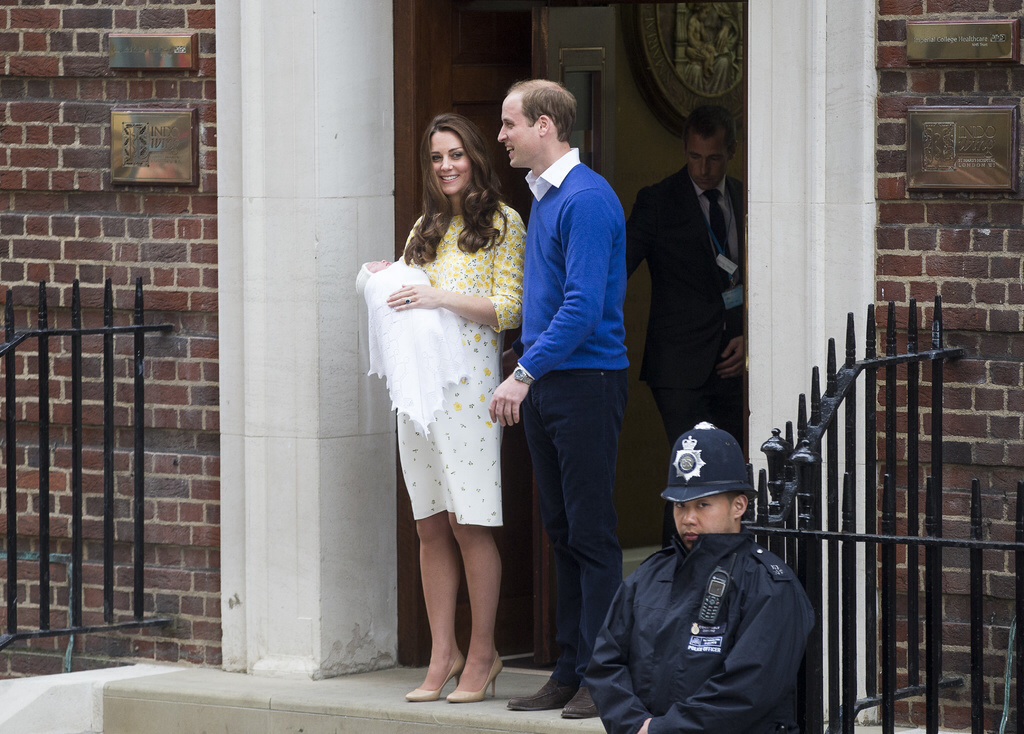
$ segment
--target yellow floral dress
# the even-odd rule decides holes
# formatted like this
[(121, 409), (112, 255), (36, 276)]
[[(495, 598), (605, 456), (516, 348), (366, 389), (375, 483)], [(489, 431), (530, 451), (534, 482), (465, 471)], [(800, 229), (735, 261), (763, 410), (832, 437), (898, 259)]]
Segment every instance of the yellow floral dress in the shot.
[(456, 216), (438, 247), (435, 260), (422, 267), (434, 288), (488, 298), (493, 302), (499, 325), (497, 329), (459, 317), (470, 377), (445, 392), (445, 412), (429, 425), (430, 434), (425, 437), (405, 415), (398, 415), (399, 455), (415, 519), (422, 519), (443, 511), (452, 512), (460, 524), (500, 526), (502, 522), (500, 460), (501, 427), (491, 421), (488, 410), (490, 399), (501, 378), (499, 332), (520, 326), (525, 228), (518, 212), (502, 204), (507, 224), (496, 214), (495, 224), (502, 232), (496, 244), (472, 254), (460, 250), (457, 243), (464, 226), (462, 216)]

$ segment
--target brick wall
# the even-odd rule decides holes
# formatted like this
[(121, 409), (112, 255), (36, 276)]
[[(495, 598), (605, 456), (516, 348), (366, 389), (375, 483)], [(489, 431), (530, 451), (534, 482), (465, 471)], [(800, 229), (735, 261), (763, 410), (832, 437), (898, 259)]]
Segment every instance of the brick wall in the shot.
[[(112, 280), (119, 324), (129, 321), (136, 277), (145, 283), (148, 322), (173, 324), (173, 334), (148, 338), (147, 446), (147, 613), (173, 617), (170, 630), (80, 636), (75, 644), (74, 669), (97, 667), (122, 657), (212, 665), (220, 664), (216, 155), (214, 0), (0, 0), (0, 142), (0, 298), (14, 298), (19, 327), (34, 323), (39, 281), (46, 281), (52, 322), (67, 324), (72, 280), (80, 279), (87, 322), (99, 320), (104, 279)], [(112, 185), (110, 178), (110, 109), (114, 106), (195, 107), (199, 110), (199, 185), (195, 187)], [(199, 71), (110, 71), (107, 36), (111, 32), (199, 33)], [(117, 605), (130, 611), (130, 525), (131, 471), (129, 361), (118, 364), (118, 567)], [(67, 537), (70, 516), (67, 357), (56, 357), (50, 387), (55, 402), (52, 447), (53, 528), (58, 539)], [(0, 656), (0, 676), (60, 672), (66, 639), (15, 644)], [(20, 550), (34, 550), (33, 521), (37, 519), (38, 452), (30, 448), (19, 453), (19, 504), (22, 512)], [(98, 405), (86, 388), (86, 513), (97, 512), (103, 481), (93, 459), (101, 442)], [(102, 611), (100, 554), (94, 522), (87, 520), (85, 621), (95, 621)], [(19, 563), (21, 619), (30, 623), (38, 600), (34, 563)], [(66, 571), (57, 563), (53, 569), (55, 625), (63, 622), (59, 609), (67, 603)], [(23, 406), (18, 435), (34, 441), (36, 408)], [(18, 360), (19, 379), (30, 389), (35, 362), (31, 352)], [(87, 362), (86, 377), (99, 371), (96, 359)], [(65, 539), (54, 550), (67, 552)]]
[[(986, 538), (1012, 540), (1015, 486), (1024, 475), (1022, 364), (1024, 360), (1022, 257), (1024, 253), (1024, 203), (1020, 194), (907, 192), (907, 108), (916, 105), (1020, 105), (1024, 84), (1024, 66), (999, 64), (908, 65), (906, 58), (906, 21), (1020, 17), (1022, 0), (878, 0), (877, 35), (878, 86), (876, 154), (877, 206), (877, 301), (895, 301), (901, 305), (899, 321), (905, 324), (908, 299), (916, 298), (929, 325), (934, 297), (941, 294), (949, 345), (966, 348), (967, 356), (946, 370), (945, 512), (949, 525), (966, 534), (971, 477), (979, 477), (983, 486)], [(1003, 670), (1012, 610), (1013, 561), (992, 557), (986, 564), (986, 618), (993, 625), (986, 633), (986, 731), (997, 730), (1003, 702)], [(948, 672), (963, 674), (969, 670), (966, 583), (960, 554), (946, 558), (945, 663)], [(943, 727), (969, 728), (969, 686), (944, 696)], [(903, 715), (923, 724), (923, 704), (902, 705)]]

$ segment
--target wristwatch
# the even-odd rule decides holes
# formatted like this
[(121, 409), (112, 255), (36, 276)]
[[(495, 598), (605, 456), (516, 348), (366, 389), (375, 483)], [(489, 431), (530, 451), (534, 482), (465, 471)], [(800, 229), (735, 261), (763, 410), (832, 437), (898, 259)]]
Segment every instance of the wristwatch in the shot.
[(534, 382), (534, 378), (520, 365), (517, 364), (512, 376), (517, 381), (529, 386)]

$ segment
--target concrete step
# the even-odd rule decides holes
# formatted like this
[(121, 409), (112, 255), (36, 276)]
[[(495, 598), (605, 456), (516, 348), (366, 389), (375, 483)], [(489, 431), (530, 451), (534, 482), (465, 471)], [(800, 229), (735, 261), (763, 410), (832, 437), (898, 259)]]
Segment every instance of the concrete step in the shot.
[(103, 687), (109, 682), (137, 675), (152, 677), (172, 669), (166, 666), (138, 665), (57, 675), (12, 679), (0, 681), (0, 734), (81, 734), (101, 731)]
[[(505, 670), (497, 679), (497, 696), (476, 704), (452, 705), (445, 701), (411, 704), (403, 696), (423, 681), (424, 669), (398, 669), (317, 681), (306, 679), (257, 677), (206, 669), (190, 669), (158, 676), (114, 682), (105, 687), (103, 705), (103, 734), (192, 734), (215, 731), (219, 734), (348, 734), (469, 734), (477, 732), (555, 734), (605, 731), (598, 720), (563, 720), (557, 711), (531, 713), (507, 711), (507, 698), (533, 693), (546, 681), (547, 673)], [(455, 687), (450, 683), (446, 693)]]
[[(184, 669), (162, 675), (138, 677), (107, 683), (103, 697), (103, 734), (196, 734), (207, 731), (222, 734), (444, 734), (598, 734), (605, 731), (598, 720), (562, 720), (557, 712), (514, 712), (506, 709), (507, 698), (534, 693), (546, 680), (548, 673), (507, 667), (497, 680), (497, 696), (476, 704), (454, 705), (443, 701), (413, 704), (404, 701), (404, 694), (421, 683), (426, 670), (402, 668), (317, 681), (306, 678), (274, 678), (231, 673), (208, 669)], [(878, 726), (857, 726), (858, 734), (880, 734)], [(900, 728), (901, 734), (917, 734)], [(450, 683), (445, 694), (454, 688)]]

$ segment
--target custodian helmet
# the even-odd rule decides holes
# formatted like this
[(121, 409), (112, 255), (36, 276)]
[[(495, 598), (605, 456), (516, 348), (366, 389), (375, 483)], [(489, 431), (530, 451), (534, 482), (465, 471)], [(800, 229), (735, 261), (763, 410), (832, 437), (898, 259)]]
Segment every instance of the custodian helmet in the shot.
[(687, 502), (700, 498), (726, 492), (739, 491), (753, 497), (755, 491), (748, 478), (747, 465), (740, 446), (733, 436), (709, 423), (702, 422), (682, 434), (676, 441), (671, 454), (667, 486), (661, 496), (669, 502)]

